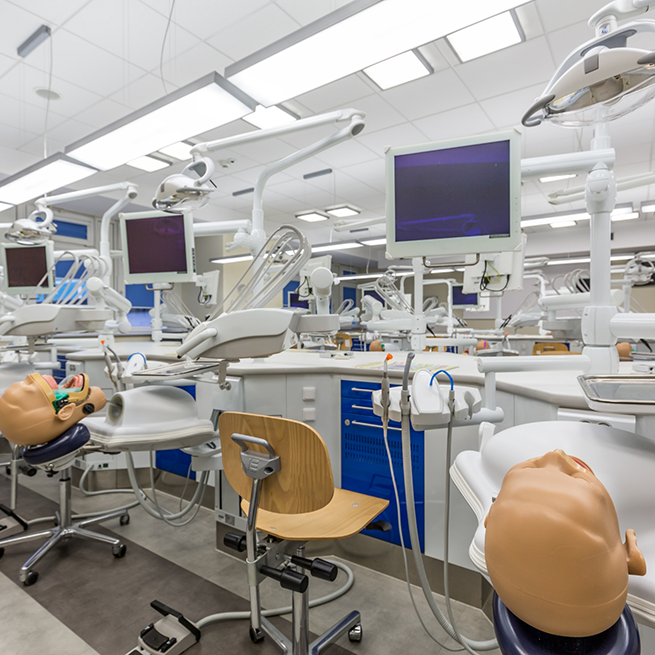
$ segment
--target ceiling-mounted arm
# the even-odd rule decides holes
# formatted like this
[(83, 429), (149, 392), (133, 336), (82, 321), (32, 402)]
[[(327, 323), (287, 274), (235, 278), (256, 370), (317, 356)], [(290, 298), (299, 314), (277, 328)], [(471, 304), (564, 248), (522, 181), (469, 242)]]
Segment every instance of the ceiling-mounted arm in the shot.
[(651, 0), (613, 0), (594, 14), (588, 21), (588, 25), (593, 29), (597, 29), (597, 35), (606, 34), (616, 29), (616, 23), (620, 20), (635, 17), (648, 11)]
[(107, 285), (111, 285), (112, 262), (110, 250), (110, 225), (113, 218), (133, 200), (138, 196), (136, 185), (128, 183), (124, 196), (111, 206), (103, 215), (101, 222), (101, 232), (99, 248), (100, 256), (105, 262), (106, 266), (106, 270), (102, 277), (102, 281)]

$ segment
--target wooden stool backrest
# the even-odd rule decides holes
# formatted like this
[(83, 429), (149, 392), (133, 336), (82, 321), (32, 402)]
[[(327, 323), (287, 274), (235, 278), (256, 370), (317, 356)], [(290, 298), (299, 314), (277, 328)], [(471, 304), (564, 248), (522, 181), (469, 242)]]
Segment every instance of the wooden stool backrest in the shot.
[(536, 343), (533, 347), (533, 355), (538, 355), (551, 354), (556, 352), (560, 353), (569, 352), (569, 349), (567, 345), (562, 343), (541, 343)]
[[(241, 449), (230, 437), (235, 433), (262, 438), (269, 442), (280, 459), (281, 470), (265, 479), (261, 487), (259, 509), (284, 514), (295, 514), (311, 512), (322, 508), (330, 502), (334, 493), (334, 483), (327, 447), (318, 433), (310, 427), (300, 422), (282, 418), (235, 412), (223, 412), (218, 420), (225, 474), (230, 484), (240, 496), (250, 501), (252, 480), (243, 472), (240, 455)], [(248, 449), (265, 453), (265, 448), (248, 443)]]

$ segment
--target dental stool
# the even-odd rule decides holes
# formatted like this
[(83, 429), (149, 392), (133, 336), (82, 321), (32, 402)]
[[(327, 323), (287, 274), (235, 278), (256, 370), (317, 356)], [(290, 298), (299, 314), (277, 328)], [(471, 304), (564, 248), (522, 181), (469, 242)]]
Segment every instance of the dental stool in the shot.
[(493, 625), (502, 655), (640, 655), (641, 651), (639, 634), (632, 613), (627, 605), (618, 621), (609, 629), (597, 635), (577, 638), (552, 635), (532, 627), (515, 616), (504, 604), (494, 591), (492, 604), (493, 610)]
[(16, 544), (46, 538), (46, 542), (30, 557), (20, 569), (19, 577), (26, 587), (34, 584), (38, 578), (38, 572), (31, 568), (39, 561), (60, 541), (76, 536), (109, 544), (115, 557), (120, 558), (125, 555), (126, 545), (121, 543), (119, 539), (87, 530), (88, 526), (119, 517), (123, 525), (130, 521), (127, 510), (118, 510), (83, 520), (74, 523), (71, 510), (71, 464), (80, 450), (90, 439), (90, 433), (85, 425), (78, 423), (71, 427), (58, 437), (46, 443), (23, 448), (23, 459), (29, 465), (45, 469), (51, 474), (60, 471), (59, 488), (59, 509), (54, 518), (55, 528), (21, 535), (0, 540), (0, 558), (4, 553), (4, 548)]
[[(348, 635), (351, 642), (362, 639), (361, 614), (354, 610), (313, 642), (309, 643), (309, 606), (307, 573), (324, 580), (335, 581), (338, 571), (336, 564), (317, 558), (305, 558), (305, 545), (307, 541), (342, 539), (358, 533), (372, 522), (388, 505), (388, 501), (353, 492), (335, 488), (327, 448), (317, 431), (302, 423), (286, 419), (224, 411), (219, 419), (224, 471), (231, 486), (243, 497), (242, 508), (247, 515), (246, 536), (228, 532), (224, 540), (225, 545), (241, 552), (246, 551), (251, 614), (250, 639), (257, 644), (267, 635), (285, 655), (317, 655), (343, 635)], [(278, 581), (282, 587), (292, 591), (292, 640), (285, 636), (261, 614), (259, 585), (266, 577)]]

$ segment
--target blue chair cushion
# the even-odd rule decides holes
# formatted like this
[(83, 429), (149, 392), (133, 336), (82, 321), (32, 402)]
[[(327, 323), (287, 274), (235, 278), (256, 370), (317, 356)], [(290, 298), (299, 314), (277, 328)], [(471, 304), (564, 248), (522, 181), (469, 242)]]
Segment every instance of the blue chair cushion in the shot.
[(34, 466), (44, 464), (74, 452), (86, 444), (90, 438), (89, 428), (78, 422), (62, 434), (54, 439), (46, 443), (27, 447), (23, 451), (23, 458), (26, 463)]
[(500, 650), (503, 655), (637, 655), (641, 653), (639, 633), (631, 612), (627, 605), (618, 621), (610, 628), (604, 632), (590, 637), (579, 638), (563, 637), (549, 634), (536, 629), (522, 621), (511, 612), (494, 591), (493, 600), (493, 623)]

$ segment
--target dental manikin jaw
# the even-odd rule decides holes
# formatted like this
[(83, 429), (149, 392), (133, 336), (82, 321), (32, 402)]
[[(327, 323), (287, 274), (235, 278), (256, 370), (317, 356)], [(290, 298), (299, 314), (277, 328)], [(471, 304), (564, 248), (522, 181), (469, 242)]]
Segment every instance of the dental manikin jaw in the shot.
[(628, 593), (628, 574), (645, 575), (646, 565), (633, 530), (626, 530), (626, 542), (622, 543), (617, 514), (609, 493), (585, 463), (558, 450), (516, 465), (507, 472), (499, 493), (486, 518), (485, 556), (491, 582), (502, 601), (521, 620), (544, 632), (567, 637), (585, 637), (601, 633), (616, 623), (623, 611)]
[(0, 432), (12, 443), (23, 446), (35, 445), (45, 443), (59, 436), (82, 419), (91, 414), (104, 408), (107, 399), (100, 388), (88, 386), (88, 379), (84, 374), (76, 376), (65, 382), (61, 388), (48, 376), (41, 376), (37, 373), (28, 375), (23, 381), (12, 384), (0, 398)]

